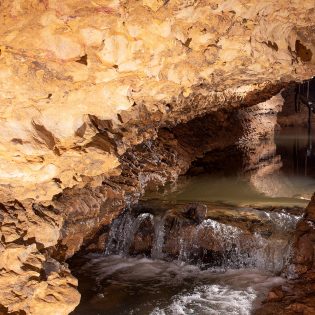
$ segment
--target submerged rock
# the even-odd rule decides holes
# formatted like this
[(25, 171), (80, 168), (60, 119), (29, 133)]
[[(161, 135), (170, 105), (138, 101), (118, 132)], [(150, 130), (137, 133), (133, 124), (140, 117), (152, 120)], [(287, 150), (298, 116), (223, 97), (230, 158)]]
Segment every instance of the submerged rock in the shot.
[(187, 211), (185, 208), (183, 215), (189, 219), (190, 219), (197, 223), (201, 223), (206, 217), (207, 213), (207, 209), (208, 210), (206, 205), (198, 203), (191, 203), (187, 205)]

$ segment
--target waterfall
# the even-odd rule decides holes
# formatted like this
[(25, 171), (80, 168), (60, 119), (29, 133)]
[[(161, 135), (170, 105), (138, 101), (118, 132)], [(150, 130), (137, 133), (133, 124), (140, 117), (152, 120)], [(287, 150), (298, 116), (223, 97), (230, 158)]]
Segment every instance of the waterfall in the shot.
[(136, 217), (128, 210), (127, 210), (115, 220), (113, 222), (110, 231), (108, 241), (105, 252), (105, 255), (121, 255), (125, 256), (128, 255), (131, 244), (134, 238), (135, 233), (137, 232), (141, 223), (146, 219), (153, 220), (153, 216), (148, 213), (143, 213)]
[(292, 232), (300, 217), (286, 213), (261, 211), (252, 209), (253, 214), (258, 215), (263, 220), (265, 226), (258, 228), (260, 223), (248, 221), (246, 229), (230, 224), (207, 218), (198, 224), (190, 221), (178, 214), (175, 220), (167, 222), (169, 213), (167, 212), (162, 215), (153, 215), (149, 213), (134, 214), (129, 209), (113, 222), (108, 238), (105, 255), (121, 255), (126, 256), (130, 254), (130, 249), (136, 236), (143, 228), (142, 224), (147, 220), (152, 228), (149, 254), (152, 259), (163, 259), (170, 260), (175, 258), (180, 261), (204, 265), (208, 268), (234, 269), (243, 268), (256, 268), (280, 273), (290, 254)]
[(163, 217), (155, 217), (153, 223), (154, 221), (154, 240), (151, 252), (151, 257), (154, 259), (162, 259), (164, 258), (163, 249), (165, 233), (165, 225), (164, 227), (165, 222), (165, 218)]
[(256, 232), (251, 234), (245, 232), (239, 228), (220, 223), (210, 219), (207, 219), (198, 226), (198, 233), (202, 233), (212, 234), (213, 238), (217, 240), (217, 251), (222, 255), (219, 259), (222, 268), (255, 268), (267, 270), (275, 272), (280, 272), (289, 257), (290, 249), (290, 240), (285, 237), (280, 237), (274, 236), (268, 237), (264, 237), (260, 234)]
[(120, 217), (113, 221), (111, 229), (109, 235), (109, 239), (108, 244), (107, 244), (105, 253), (106, 255), (113, 254), (125, 254), (128, 247), (128, 243), (130, 242), (130, 237), (131, 237), (130, 233), (132, 225), (133, 218), (132, 217), (128, 211), (124, 212)]

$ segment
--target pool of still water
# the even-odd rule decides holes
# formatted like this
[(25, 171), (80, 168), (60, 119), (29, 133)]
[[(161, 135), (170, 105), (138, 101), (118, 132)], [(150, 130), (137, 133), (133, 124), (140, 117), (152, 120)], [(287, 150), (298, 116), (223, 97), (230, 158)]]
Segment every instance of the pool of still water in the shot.
[(213, 171), (212, 173), (180, 178), (176, 185), (171, 187), (164, 192), (152, 193), (147, 196), (149, 198), (159, 198), (164, 200), (177, 201), (184, 201), (217, 202), (241, 207), (248, 206), (265, 207), (269, 206), (282, 207), (291, 207), (295, 206), (306, 207), (312, 196), (315, 190), (315, 143), (313, 140), (309, 145), (309, 141), (307, 129), (301, 128), (285, 128), (275, 134), (275, 147), (272, 138), (270, 147), (276, 148), (267, 153), (269, 161), (268, 163), (265, 156), (261, 157), (262, 162), (257, 164), (255, 170), (245, 170), (240, 167), (237, 172), (231, 172), (227, 175)]

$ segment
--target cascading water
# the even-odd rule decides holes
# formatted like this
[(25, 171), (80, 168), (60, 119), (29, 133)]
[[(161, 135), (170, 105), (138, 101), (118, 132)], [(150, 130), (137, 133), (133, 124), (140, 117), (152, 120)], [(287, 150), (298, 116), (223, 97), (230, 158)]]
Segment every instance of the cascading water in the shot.
[[(260, 218), (259, 223), (246, 223), (254, 225), (258, 224), (266, 226), (260, 231), (252, 227), (242, 228), (208, 218), (197, 224), (185, 222), (181, 214), (177, 215), (175, 224), (170, 227), (166, 228), (167, 219), (172, 213), (159, 214), (155, 216), (149, 213), (133, 214), (132, 211), (127, 211), (113, 222), (105, 252), (106, 255), (118, 255), (128, 256), (136, 234), (143, 223), (148, 219), (152, 227), (152, 244), (150, 244), (150, 258), (171, 260), (175, 255), (177, 260), (188, 263), (194, 262), (200, 265), (206, 264), (207, 268), (219, 268), (223, 269), (240, 268), (257, 268), (277, 273), (281, 271), (290, 254), (290, 237), (300, 216), (276, 212), (269, 212), (246, 208), (247, 212)], [(176, 245), (170, 244), (174, 248), (178, 247), (177, 253), (169, 256), (167, 243), (165, 239), (166, 233), (168, 237), (176, 240)]]
[(132, 215), (130, 211), (126, 210), (122, 215), (113, 222), (109, 235), (109, 240), (105, 252), (106, 255), (128, 255), (130, 246), (135, 234), (138, 230), (141, 223), (146, 219), (153, 220), (153, 216), (148, 213), (143, 213), (136, 217)]
[[(282, 212), (271, 212), (246, 208), (234, 210), (249, 217), (248, 221), (237, 226), (207, 217), (198, 223), (187, 219), (181, 212), (168, 211), (156, 214), (145, 212), (141, 213), (128, 210), (113, 222), (108, 238), (105, 255), (88, 255), (85, 262), (81, 266), (81, 272), (88, 275), (86, 286), (92, 293), (83, 295), (84, 301), (74, 314), (79, 315), (189, 315), (249, 315), (272, 286), (282, 284), (284, 279), (274, 275), (280, 272), (290, 253), (290, 245), (294, 228), (300, 216)], [(133, 251), (137, 248), (134, 243), (139, 241), (139, 234), (146, 239), (145, 229), (150, 235), (150, 242), (146, 257), (142, 252), (140, 256)], [(169, 248), (177, 247), (175, 254), (169, 252)], [(168, 243), (171, 238), (175, 242)]]
[(164, 218), (159, 216), (153, 220), (154, 224), (154, 240), (151, 252), (151, 258), (156, 259), (162, 259), (164, 258), (163, 249), (165, 233), (165, 229), (164, 224), (165, 223)]
[[(72, 315), (249, 315), (264, 298), (271, 287), (282, 284), (286, 281), (278, 276), (289, 258), (294, 230), (309, 196), (309, 192), (314, 190), (314, 178), (303, 179), (278, 172), (281, 166), (274, 158), (269, 164), (262, 158), (262, 168), (254, 161), (250, 172), (232, 177), (198, 176), (178, 185), (179, 189), (159, 198), (158, 203), (164, 206), (157, 209), (147, 208), (128, 209), (112, 223), (110, 231), (107, 237), (105, 255), (91, 254), (85, 256), (74, 273), (79, 279), (82, 295), (81, 304)], [(191, 216), (184, 205), (197, 200), (208, 207), (203, 216)], [(164, 201), (171, 206), (165, 208)]]

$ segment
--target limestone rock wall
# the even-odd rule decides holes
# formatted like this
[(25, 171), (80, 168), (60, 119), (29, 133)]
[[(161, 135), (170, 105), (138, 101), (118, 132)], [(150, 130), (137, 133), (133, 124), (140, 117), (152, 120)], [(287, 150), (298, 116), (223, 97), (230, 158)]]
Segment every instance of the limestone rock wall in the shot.
[(307, 208), (303, 220), (298, 224), (296, 234), (296, 239), (294, 255), (293, 254), (292, 262), (287, 271), (288, 275), (292, 278), (297, 278), (302, 276), (307, 278), (311, 275), (310, 279), (314, 279), (313, 275), (315, 271), (315, 254), (314, 250), (315, 232), (314, 224), (315, 220), (315, 195), (313, 195), (312, 199)]
[[(0, 262), (3, 262), (0, 274), (0, 283), (9, 290), (3, 290), (0, 294), (0, 304), (10, 313), (14, 311), (20, 312), (25, 310), (33, 315), (33, 304), (37, 305), (37, 289), (47, 285), (46, 273), (50, 274), (50, 265), (57, 266), (53, 268), (54, 275), (62, 282), (62, 293), (58, 294), (59, 286), (55, 282), (49, 287), (51, 291), (43, 291), (41, 300), (40, 309), (45, 309), (48, 314), (55, 311), (55, 302), (60, 309), (61, 314), (65, 314), (79, 303), (79, 297), (74, 288), (77, 281), (71, 277), (66, 266), (57, 264), (72, 256), (82, 246), (90, 248), (104, 246), (104, 237), (103, 228), (121, 213), (126, 206), (136, 203), (138, 199), (145, 189), (153, 189), (169, 181), (175, 181), (178, 175), (186, 172), (190, 166), (191, 162), (198, 156), (202, 156), (204, 152), (215, 149), (219, 150), (235, 143), (244, 132), (245, 126), (241, 124), (236, 110), (224, 109), (193, 119), (186, 123), (179, 124), (173, 128), (160, 128), (156, 140), (147, 140), (127, 150), (119, 159), (121, 166), (121, 172), (119, 176), (99, 176), (92, 182), (87, 183), (85, 187), (75, 187), (65, 189), (62, 194), (56, 195), (50, 203), (37, 203), (30, 199), (22, 202), (2, 202), (1, 207), (2, 215), (1, 219)], [(256, 93), (246, 98), (246, 105), (253, 103), (282, 88), (277, 87), (264, 93)], [(15, 273), (10, 270), (12, 265), (19, 265), (19, 272)], [(10, 255), (12, 248), (18, 250), (19, 255)], [(21, 261), (21, 257), (28, 257), (30, 250), (32, 256)], [(51, 299), (52, 292), (56, 293), (56, 298)], [(25, 279), (21, 287), (21, 278)]]
[[(240, 1), (171, 1), (149, 0), (138, 1), (24, 0), (3, 0), (0, 5), (0, 95), (1, 107), (0, 174), (2, 198), (33, 198), (39, 201), (47, 200), (67, 187), (82, 184), (88, 178), (102, 174), (112, 174), (119, 165), (117, 154), (123, 153), (126, 148), (152, 136), (149, 131), (157, 125), (176, 123), (221, 106), (230, 106), (228, 99), (236, 95), (241, 99), (250, 91), (267, 84), (307, 78), (314, 75), (315, 52), (314, 45), (314, 1)], [(200, 94), (212, 101), (198, 105), (191, 111), (182, 115), (184, 104), (198, 103)], [(94, 124), (95, 119), (103, 122), (102, 130), (107, 134), (105, 140), (96, 139), (100, 131)], [(117, 146), (112, 146), (113, 130), (123, 130)], [(138, 115), (141, 110), (146, 112), (145, 118)]]
[(77, 281), (71, 274), (67, 266), (61, 264), (57, 261), (48, 257), (43, 250), (45, 247), (54, 246), (59, 237), (59, 232), (62, 222), (62, 216), (53, 208), (45, 208), (38, 206), (33, 206), (29, 203), (23, 205), (17, 201), (13, 201), (6, 204), (0, 203), (1, 213), (0, 272), (0, 314), (25, 314), (40, 315), (45, 314), (49, 315), (64, 314), (69, 314), (79, 302), (80, 296), (76, 289)]

